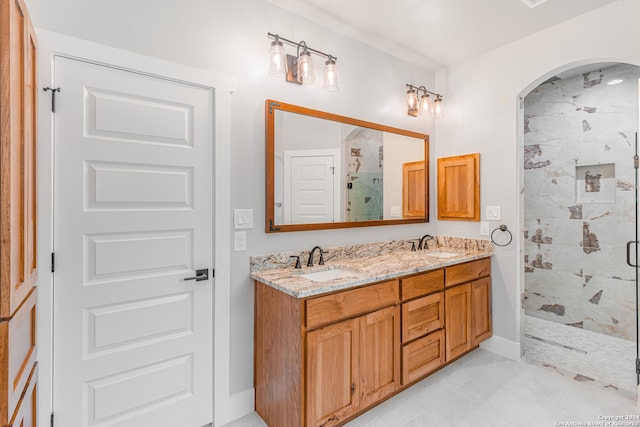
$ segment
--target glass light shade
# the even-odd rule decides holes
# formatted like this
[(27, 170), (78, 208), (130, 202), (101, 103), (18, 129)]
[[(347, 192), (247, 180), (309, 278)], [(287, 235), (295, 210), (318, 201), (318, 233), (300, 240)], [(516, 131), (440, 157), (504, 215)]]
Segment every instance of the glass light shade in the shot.
[(437, 98), (434, 102), (433, 112), (433, 116), (437, 118), (441, 117), (442, 113), (442, 106), (441, 108), (442, 100), (439, 98)]
[(286, 73), (286, 53), (284, 49), (283, 44), (278, 40), (276, 40), (271, 43), (270, 53), (269, 68), (269, 74), (274, 77), (284, 77)]
[(422, 114), (426, 114), (430, 113), (431, 109), (431, 104), (428, 93), (421, 96), (420, 103), (420, 109)]
[(338, 90), (338, 72), (335, 60), (331, 58), (326, 61), (323, 73), (324, 77), (323, 89), (327, 91), (334, 91)]
[(303, 85), (312, 84), (315, 82), (315, 77), (314, 66), (311, 58), (311, 54), (305, 49), (298, 58), (297, 63), (297, 81)]
[(419, 114), (419, 109), (418, 98), (416, 89), (410, 88), (407, 92), (407, 114), (417, 117)]

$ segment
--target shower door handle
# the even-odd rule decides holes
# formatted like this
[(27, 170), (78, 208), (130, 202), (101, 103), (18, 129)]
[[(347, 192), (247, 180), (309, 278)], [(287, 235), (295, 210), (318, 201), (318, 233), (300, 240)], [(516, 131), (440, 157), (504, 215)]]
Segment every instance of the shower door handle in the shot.
[(638, 265), (632, 263), (631, 260), (631, 245), (635, 244), (636, 246), (636, 255), (637, 253), (637, 247), (638, 241), (628, 241), (626, 246), (627, 264), (632, 267), (638, 267)]

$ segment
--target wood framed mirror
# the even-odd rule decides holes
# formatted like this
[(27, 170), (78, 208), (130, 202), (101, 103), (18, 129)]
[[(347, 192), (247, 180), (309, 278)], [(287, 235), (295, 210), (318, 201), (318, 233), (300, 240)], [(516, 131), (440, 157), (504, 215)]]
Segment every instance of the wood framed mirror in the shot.
[(266, 136), (266, 233), (404, 224), (429, 222), (429, 139), (427, 135), (271, 100), (265, 100)]

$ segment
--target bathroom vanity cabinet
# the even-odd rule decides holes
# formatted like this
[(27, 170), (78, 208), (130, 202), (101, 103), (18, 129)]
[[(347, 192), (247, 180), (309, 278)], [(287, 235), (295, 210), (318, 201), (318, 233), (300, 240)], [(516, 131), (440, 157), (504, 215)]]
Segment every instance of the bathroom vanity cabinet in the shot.
[(485, 258), (469, 262), (340, 291), (302, 298), (297, 298), (259, 281), (255, 281), (255, 371), (256, 411), (269, 426), (288, 427), (321, 427), (338, 426), (426, 376), (443, 365), (469, 351), (491, 335), (490, 278), (490, 258)]

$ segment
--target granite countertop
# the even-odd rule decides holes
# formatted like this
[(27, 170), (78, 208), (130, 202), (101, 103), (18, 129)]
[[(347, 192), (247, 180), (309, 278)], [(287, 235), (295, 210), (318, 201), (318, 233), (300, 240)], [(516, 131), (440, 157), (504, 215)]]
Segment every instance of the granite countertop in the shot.
[[(435, 249), (418, 251), (400, 250), (395, 252), (378, 255), (362, 256), (349, 259), (329, 260), (322, 266), (308, 267), (304, 266), (300, 269), (291, 268), (278, 268), (252, 272), (250, 277), (296, 298), (303, 298), (372, 283), (436, 269), (443, 267), (492, 256), (493, 249), (466, 249), (447, 247), (439, 247)], [(334, 269), (349, 270), (349, 276), (321, 282), (311, 280), (300, 276), (301, 274)], [(437, 252), (445, 252), (458, 255), (443, 258), (429, 255)]]

